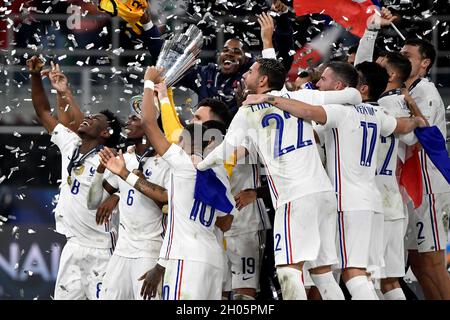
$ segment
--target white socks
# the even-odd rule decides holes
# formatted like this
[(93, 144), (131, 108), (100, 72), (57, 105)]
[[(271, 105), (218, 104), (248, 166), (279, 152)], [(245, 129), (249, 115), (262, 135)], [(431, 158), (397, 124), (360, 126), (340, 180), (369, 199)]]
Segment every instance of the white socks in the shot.
[(277, 267), (277, 273), (282, 292), (283, 300), (307, 300), (307, 297), (304, 285), (302, 279), (302, 271), (289, 267)]
[(316, 274), (310, 273), (311, 278), (318, 289), (320, 293), (323, 300), (345, 300), (344, 295), (338, 284), (335, 280), (331, 271), (323, 274)]
[(368, 278), (368, 282), (369, 286), (370, 287), (375, 299), (376, 300), (380, 300), (379, 295), (378, 297), (377, 290), (376, 291), (375, 286), (373, 282), (373, 281)]
[(346, 282), (346, 286), (348, 290), (352, 297), (352, 300), (378, 300), (374, 295), (368, 280), (366, 276), (362, 276), (357, 276), (353, 278)]
[(401, 288), (397, 288), (384, 293), (384, 299), (387, 300), (406, 300), (404, 293)]

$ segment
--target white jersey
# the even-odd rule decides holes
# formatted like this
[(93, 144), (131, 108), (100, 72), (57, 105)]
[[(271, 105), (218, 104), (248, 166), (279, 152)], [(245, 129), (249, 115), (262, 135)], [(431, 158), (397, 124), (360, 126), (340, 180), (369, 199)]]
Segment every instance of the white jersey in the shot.
[[(413, 84), (409, 89), (411, 96), (415, 101), (423, 115), (429, 122), (430, 126), (435, 125), (439, 128), (445, 140), (446, 137), (445, 107), (441, 97), (435, 85), (427, 79), (423, 78)], [(423, 182), (423, 190), (424, 194), (437, 194), (450, 192), (450, 186), (442, 175), (432, 162), (426, 153), (422, 150), (419, 155), (421, 166), (421, 170)]]
[[(225, 216), (226, 214), (194, 199), (194, 194), (197, 171), (192, 162), (191, 157), (178, 146), (173, 143), (162, 157), (170, 165), (170, 179), (168, 191), (168, 206), (169, 208), (166, 233), (160, 253), (160, 258), (165, 259), (175, 259), (201, 262), (210, 264), (221, 269), (223, 268), (223, 249), (219, 244), (214, 231), (217, 216)], [(235, 203), (230, 191), (230, 187), (225, 169), (222, 166), (214, 170), (217, 176), (227, 188), (228, 197), (234, 208)]]
[[(119, 190), (120, 194), (119, 206), (120, 214), (119, 237), (114, 254), (129, 258), (139, 258), (143, 257), (154, 258), (158, 258), (163, 239), (163, 215), (161, 210), (153, 200), (131, 186), (117, 175), (113, 175), (106, 181), (113, 187)], [(159, 157), (148, 157), (144, 162), (142, 170), (147, 180), (154, 184), (167, 188), (169, 179), (169, 167), (167, 163)], [(124, 154), (126, 168), (131, 172), (139, 167), (139, 162), (134, 152)]]
[[(261, 186), (260, 179), (260, 165), (256, 148), (252, 142), (247, 139), (243, 146), (249, 152), (244, 164), (239, 162), (236, 166), (234, 166), (230, 180), (231, 188), (231, 193), (235, 196), (241, 191), (247, 189), (255, 189)], [(242, 234), (262, 230), (266, 230), (271, 228), (265, 205), (263, 199), (257, 199), (257, 200), (248, 205), (235, 213), (231, 228), (224, 234), (227, 236)]]
[(377, 107), (367, 104), (361, 104), (356, 106), (330, 105), (324, 106), (327, 116), (327, 122), (322, 126), (315, 126), (321, 142), (325, 144), (327, 159), (327, 168), (328, 174), (334, 186), (337, 198), (338, 211), (371, 211), (382, 212), (381, 197), (375, 181), (375, 175), (380, 135), (388, 137), (396, 128), (396, 118), (387, 115)]
[[(322, 165), (318, 151), (316, 147), (311, 123), (295, 117), (267, 103), (240, 108), (231, 123), (224, 142), (235, 147), (239, 146), (245, 137), (249, 136), (258, 149), (259, 154), (265, 165), (267, 177), (273, 204), (276, 210), (287, 203), (309, 194), (333, 190), (330, 181)], [(314, 99), (316, 94), (321, 92), (311, 90), (296, 91), (294, 96), (289, 93), (282, 94), (276, 91), (270, 92), (269, 95), (280, 95), (313, 104), (318, 103)]]
[[(399, 137), (392, 134), (388, 137), (380, 137), (380, 143), (378, 151), (376, 178), (377, 185), (382, 197), (384, 220), (395, 220), (405, 217), (405, 210), (396, 175), (397, 165), (397, 158), (400, 146), (405, 144), (403, 141), (411, 140), (406, 143), (411, 144), (416, 140), (413, 132)], [(404, 99), (404, 96), (399, 94), (396, 90), (392, 90), (382, 95), (378, 101), (380, 107), (388, 114), (395, 117), (410, 117), (409, 109)]]
[[(62, 234), (81, 245), (94, 248), (114, 248), (117, 237), (117, 225), (110, 222), (104, 225), (97, 225), (95, 220), (96, 214), (96, 210), (89, 210), (87, 207), (87, 198), (90, 186), (94, 175), (99, 164), (99, 157), (95, 152), (86, 158), (82, 166), (71, 170), (70, 181), (68, 181), (69, 174), (67, 168), (75, 151), (81, 143), (81, 138), (76, 134), (61, 124), (58, 124), (54, 129), (52, 134), (51, 141), (55, 143), (60, 150), (62, 159), (62, 169), (59, 199), (55, 209), (56, 231)], [(112, 174), (107, 169), (105, 172), (105, 178)], [(83, 155), (79, 154), (75, 160), (79, 160)], [(107, 195), (105, 191), (103, 201)]]

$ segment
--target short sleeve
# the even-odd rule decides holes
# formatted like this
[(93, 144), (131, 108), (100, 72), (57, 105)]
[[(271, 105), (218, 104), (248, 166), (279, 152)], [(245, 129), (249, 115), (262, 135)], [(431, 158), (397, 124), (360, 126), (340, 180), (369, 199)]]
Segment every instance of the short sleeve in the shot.
[(227, 131), (227, 133), (224, 139), (230, 145), (234, 147), (238, 147), (242, 142), (247, 135), (248, 127), (248, 123), (245, 115), (248, 111), (248, 107), (241, 107), (236, 114), (233, 119)]
[(168, 164), (172, 170), (173, 174), (176, 176), (188, 178), (195, 178), (196, 174), (196, 170), (193, 164), (190, 156), (186, 154), (186, 153), (180, 146), (173, 144), (170, 147), (162, 157)]
[(61, 152), (63, 156), (67, 155), (71, 156), (71, 154), (76, 146), (81, 142), (81, 138), (76, 134), (72, 131), (63, 125), (58, 123), (55, 127), (51, 135), (51, 141), (57, 145)]
[(377, 109), (377, 113), (378, 117), (380, 120), (380, 134), (385, 137), (391, 135), (394, 131), (397, 125), (397, 121), (395, 117), (389, 115), (382, 109)]
[(352, 110), (348, 107), (340, 105), (324, 105), (323, 107), (326, 113), (327, 116), (326, 123), (322, 125), (324, 129), (328, 129), (335, 128), (339, 127), (340, 123), (344, 121), (349, 115)]

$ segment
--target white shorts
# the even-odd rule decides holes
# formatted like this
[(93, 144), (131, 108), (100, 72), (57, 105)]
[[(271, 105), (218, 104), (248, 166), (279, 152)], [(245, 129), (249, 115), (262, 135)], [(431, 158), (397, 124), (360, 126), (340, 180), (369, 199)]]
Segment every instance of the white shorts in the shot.
[(167, 262), (163, 281), (162, 296), (162, 300), (221, 300), (222, 293), (223, 268), (219, 268), (207, 263), (195, 261), (179, 260), (175, 260), (169, 259)]
[(434, 194), (424, 195), (422, 205), (418, 208), (414, 210), (408, 205), (409, 219), (407, 234), (405, 238), (406, 248), (409, 250), (417, 250), (420, 252), (429, 252), (445, 250), (448, 237), (448, 222), (450, 210), (450, 193), (446, 193), (442, 194)]
[(229, 236), (225, 236), (227, 247), (226, 253), (231, 264), (232, 285), (232, 289), (245, 288), (253, 288), (259, 291), (259, 283), (260, 271), (263, 247), (265, 243), (265, 230), (263, 231), (256, 231), (244, 234)]
[(404, 237), (406, 230), (406, 218), (402, 219), (399, 219), (387, 221), (384, 221), (384, 257), (385, 265), (382, 274), (382, 278), (397, 278), (405, 276), (405, 262), (404, 241)]
[[(104, 275), (101, 297), (102, 300), (142, 300), (140, 293), (143, 281), (138, 281), (139, 278), (156, 265), (158, 259), (145, 257), (137, 258), (130, 258), (119, 256), (114, 253), (108, 264), (105, 276)], [(154, 299), (155, 300), (160, 300), (160, 291)]]
[(108, 262), (111, 257), (111, 249), (90, 248), (80, 245), (69, 239), (63, 249), (61, 254), (58, 272), (55, 287), (54, 300), (86, 300), (84, 299), (94, 300), (99, 299), (102, 286), (103, 278), (105, 274)]
[(224, 268), (222, 286), (222, 291), (224, 292), (228, 292), (232, 291), (232, 278), (231, 263), (225, 251), (224, 251), (223, 255), (223, 259), (224, 263), (223, 264)]
[(339, 268), (343, 269), (352, 267), (359, 268), (363, 268), (367, 269), (369, 262), (370, 240), (371, 240), (372, 224), (374, 213), (373, 211), (345, 211), (343, 212), (338, 212), (338, 231), (336, 236), (337, 242), (336, 240), (339, 262)]
[(302, 197), (284, 205), (276, 210), (274, 222), (274, 244), (275, 262), (276, 266), (297, 263), (304, 261), (310, 261), (312, 267), (337, 264), (337, 260), (335, 243), (336, 225), (336, 199), (333, 192), (321, 192)]
[(311, 268), (310, 263), (311, 262), (305, 262), (303, 266), (302, 273), (302, 277), (303, 283), (305, 288), (310, 288), (315, 285), (310, 275), (309, 269)]
[(367, 270), (367, 272), (371, 273), (371, 277), (374, 279), (381, 279), (381, 273), (383, 268), (385, 264), (384, 259), (384, 213), (375, 212), (373, 216), (372, 225), (369, 254), (369, 264)]

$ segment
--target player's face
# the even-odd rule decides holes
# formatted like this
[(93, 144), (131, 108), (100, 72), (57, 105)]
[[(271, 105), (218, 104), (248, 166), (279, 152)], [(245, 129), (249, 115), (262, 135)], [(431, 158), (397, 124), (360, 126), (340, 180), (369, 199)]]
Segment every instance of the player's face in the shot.
[(233, 39), (229, 39), (224, 45), (218, 59), (218, 63), (221, 73), (226, 74), (234, 74), (238, 72), (240, 68), (245, 62), (245, 53), (243, 49), (243, 44), (239, 40)]
[(136, 139), (141, 138), (144, 136), (144, 132), (141, 126), (141, 120), (138, 116), (134, 115), (130, 115), (126, 123), (125, 129), (125, 133), (127, 137), (127, 139)]
[(255, 62), (246, 73), (243, 74), (243, 77), (246, 88), (250, 94), (254, 94), (257, 93), (257, 88), (258, 90), (260, 80), (259, 67), (260, 66), (258, 62)]
[(195, 112), (193, 116), (192, 123), (196, 123), (201, 124), (205, 122), (210, 120), (214, 120), (211, 113), (211, 108), (207, 106), (200, 106)]
[(98, 114), (90, 115), (85, 117), (80, 125), (78, 129), (78, 133), (87, 135), (92, 138), (96, 138), (100, 136), (104, 131), (108, 129), (109, 126), (107, 117), (103, 114), (99, 113)]
[(317, 82), (316, 86), (320, 91), (324, 91), (337, 90), (338, 82), (335, 77), (334, 72), (333, 70), (327, 67), (323, 72), (321, 76), (319, 81)]
[(404, 45), (400, 52), (401, 54), (407, 58), (411, 63), (412, 70), (411, 71), (410, 77), (414, 77), (419, 74), (421, 66), (422, 63), (424, 59), (422, 57), (419, 51), (419, 47), (418, 46), (408, 45)]

